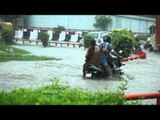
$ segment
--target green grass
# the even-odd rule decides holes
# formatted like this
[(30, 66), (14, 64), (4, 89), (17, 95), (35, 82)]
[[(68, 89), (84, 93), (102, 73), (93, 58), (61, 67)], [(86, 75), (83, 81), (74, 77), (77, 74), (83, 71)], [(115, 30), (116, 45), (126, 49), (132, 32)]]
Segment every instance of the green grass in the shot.
[(136, 105), (140, 104), (139, 102), (131, 101), (126, 101), (123, 96), (123, 91), (117, 89), (117, 91), (113, 92), (93, 92), (87, 91), (83, 89), (78, 87), (76, 88), (72, 88), (66, 85), (60, 85), (58, 81), (60, 80), (54, 77), (52, 85), (50, 85), (35, 89), (16, 89), (8, 93), (6, 92), (0, 92), (0, 104), (3, 105)]
[(50, 57), (42, 56), (37, 56), (31, 55), (31, 53), (25, 50), (23, 50), (16, 48), (13, 47), (8, 45), (0, 45), (0, 62), (13, 61), (31, 61), (46, 60), (62, 60), (59, 58)]
[(15, 48), (9, 45), (0, 45), (0, 50), (4, 52), (9, 54), (10, 52), (10, 54), (12, 53), (7, 50), (7, 49), (11, 49), (9, 50), (13, 49), (13, 54), (29, 54), (31, 53), (25, 50), (23, 50), (16, 48)]

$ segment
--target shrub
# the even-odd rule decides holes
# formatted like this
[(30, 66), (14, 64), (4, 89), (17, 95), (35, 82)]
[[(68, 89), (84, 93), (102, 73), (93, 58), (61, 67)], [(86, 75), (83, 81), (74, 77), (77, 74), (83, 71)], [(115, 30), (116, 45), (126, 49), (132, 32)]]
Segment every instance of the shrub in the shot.
[(65, 30), (65, 27), (63, 26), (58, 25), (57, 28), (59, 30)]
[(146, 41), (150, 35), (146, 34), (148, 35), (139, 35), (135, 37), (135, 41), (138, 42), (141, 40), (145, 40)]
[(135, 45), (135, 39), (133, 34), (130, 30), (126, 29), (121, 29), (119, 30), (113, 30), (111, 34), (112, 38), (112, 42), (113, 48), (117, 53), (119, 50), (123, 50), (122, 56), (125, 57), (129, 56), (131, 52), (132, 52)]
[(40, 38), (44, 47), (48, 46), (49, 34), (45, 31), (41, 31), (39, 34), (39, 40)]
[(53, 28), (55, 29), (55, 33), (62, 33), (60, 32), (65, 30), (65, 27), (63, 26), (58, 25), (57, 28)]
[(14, 38), (14, 34), (13, 30), (6, 29), (2, 29), (1, 32), (1, 36), (3, 40), (4, 38), (4, 40), (6, 44), (6, 45), (12, 42), (13, 38)]
[(2, 92), (0, 92), (1, 99), (0, 100), (0, 104), (3, 105), (140, 105), (140, 103), (139, 102), (131, 101), (126, 101), (124, 98), (124, 89), (126, 89), (127, 81), (129, 80), (125, 80), (125, 83), (122, 84), (120, 88), (113, 92), (109, 92), (107, 89), (102, 91), (92, 92), (84, 89), (80, 87), (77, 87), (73, 88), (68, 85), (63, 85), (59, 83), (59, 79), (55, 78), (54, 77), (52, 84), (50, 85), (40, 87), (36, 89), (24, 89), (22, 88), (18, 89), (18, 88), (8, 93), (4, 91)]
[(90, 42), (93, 38), (94, 39), (96, 38), (94, 36), (90, 34), (86, 34), (84, 37), (84, 48), (89, 48), (90, 46)]

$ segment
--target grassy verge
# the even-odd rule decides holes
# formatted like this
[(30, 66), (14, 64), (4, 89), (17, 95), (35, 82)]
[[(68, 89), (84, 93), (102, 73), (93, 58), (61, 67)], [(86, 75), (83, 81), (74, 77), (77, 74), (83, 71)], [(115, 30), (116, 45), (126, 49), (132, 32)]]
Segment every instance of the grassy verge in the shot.
[(31, 53), (25, 50), (23, 50), (9, 46), (4, 45), (0, 45), (0, 62), (13, 61), (13, 60), (18, 61), (31, 61), (46, 60), (60, 60), (62, 59), (51, 57), (41, 56), (37, 56), (31, 55)]
[(87, 91), (81, 88), (72, 88), (68, 86), (60, 85), (57, 78), (54, 78), (53, 81), (52, 85), (46, 86), (36, 89), (33, 90), (29, 89), (18, 89), (8, 93), (4, 92), (0, 92), (1, 99), (0, 100), (0, 104), (3, 105), (136, 105), (140, 104), (139, 102), (131, 101), (126, 101), (123, 96), (124, 94), (125, 93), (121, 90), (123, 89), (117, 89), (117, 91), (113, 92), (109, 92), (105, 91), (101, 92), (93, 92)]

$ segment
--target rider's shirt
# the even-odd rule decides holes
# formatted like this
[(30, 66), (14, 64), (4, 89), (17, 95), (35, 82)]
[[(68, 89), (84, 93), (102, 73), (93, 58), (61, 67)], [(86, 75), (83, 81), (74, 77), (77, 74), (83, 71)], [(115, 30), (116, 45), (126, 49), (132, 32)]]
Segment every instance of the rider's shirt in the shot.
[(112, 48), (112, 45), (109, 43), (104, 42), (100, 44), (100, 48), (101, 46), (104, 50), (104, 51), (100, 58), (100, 63), (103, 64), (107, 64), (108, 62), (107, 57), (105, 53), (109, 52)]
[(87, 64), (92, 64), (99, 65), (100, 61), (101, 51), (100, 53), (100, 48), (97, 47), (99, 46), (95, 46), (95, 50), (91, 50), (93, 49), (91, 47), (89, 48), (87, 53), (88, 53), (86, 57), (86, 60)]

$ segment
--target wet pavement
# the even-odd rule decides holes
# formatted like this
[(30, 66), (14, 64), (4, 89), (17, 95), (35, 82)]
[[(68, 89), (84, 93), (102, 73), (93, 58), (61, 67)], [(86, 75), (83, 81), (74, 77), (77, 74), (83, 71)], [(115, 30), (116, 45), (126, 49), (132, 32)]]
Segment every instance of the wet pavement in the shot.
[[(67, 84), (73, 87), (79, 86), (85, 89), (92, 91), (104, 91), (106, 87), (108, 91), (115, 91), (120, 84), (124, 81), (120, 79), (112, 79), (106, 80), (102, 79), (100, 80), (82, 79), (82, 69), (85, 58), (86, 51), (82, 48), (77, 47), (73, 48), (72, 46), (67, 47), (67, 46), (62, 47), (58, 46), (53, 46), (44, 48), (40, 45), (35, 46), (15, 45), (13, 46), (15, 47), (27, 50), (31, 52), (35, 55), (40, 55), (59, 58), (62, 58), (62, 60), (54, 61), (56, 60), (42, 61), (16, 61), (4, 62), (0, 62), (0, 91), (4, 90), (9, 91), (16, 87), (31, 88), (36, 88), (36, 87), (52, 83), (52, 78), (57, 77), (55, 78), (60, 78), (60, 84)], [(125, 62), (126, 66), (121, 66), (125, 74), (122, 77), (128, 76), (133, 79), (129, 81), (127, 85), (127, 89), (124, 93), (139, 93), (159, 91), (160, 89), (160, 60), (159, 62), (160, 57), (160, 53), (148, 52), (146, 49), (147, 55), (147, 59), (139, 59)], [(155, 104), (155, 100), (151, 100), (147, 103)]]

